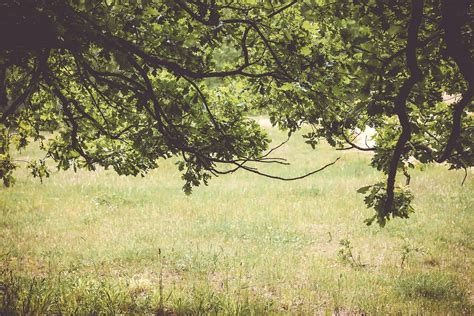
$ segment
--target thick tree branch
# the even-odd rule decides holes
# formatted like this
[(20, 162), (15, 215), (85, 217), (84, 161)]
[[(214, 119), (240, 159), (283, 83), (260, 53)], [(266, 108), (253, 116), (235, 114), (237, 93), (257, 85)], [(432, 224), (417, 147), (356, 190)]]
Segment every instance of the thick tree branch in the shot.
[(447, 160), (456, 146), (461, 132), (461, 121), (462, 117), (465, 113), (464, 109), (471, 103), (474, 96), (474, 62), (471, 56), (470, 51), (462, 37), (462, 27), (468, 23), (469, 19), (469, 0), (442, 0), (442, 25), (444, 29), (444, 38), (449, 56), (453, 59), (468, 85), (467, 89), (463, 94), (461, 100), (454, 105), (452, 122), (453, 124), (446, 146), (442, 154), (437, 160), (440, 162)]
[(6, 82), (6, 75), (8, 67), (6, 63), (0, 63), (0, 108), (2, 111), (6, 108), (8, 104), (8, 100)]
[(417, 82), (422, 79), (422, 74), (417, 62), (416, 50), (418, 41), (418, 31), (422, 21), (424, 2), (423, 0), (412, 0), (411, 13), (411, 17), (409, 21), (406, 51), (407, 64), (410, 74), (409, 78), (407, 78), (400, 89), (395, 101), (395, 113), (397, 114), (402, 130), (401, 134), (397, 142), (389, 165), (387, 183), (387, 195), (385, 205), (385, 214), (388, 214), (393, 209), (395, 181), (399, 162), (404, 152), (406, 143), (411, 139), (411, 125), (406, 104), (407, 100), (412, 89)]

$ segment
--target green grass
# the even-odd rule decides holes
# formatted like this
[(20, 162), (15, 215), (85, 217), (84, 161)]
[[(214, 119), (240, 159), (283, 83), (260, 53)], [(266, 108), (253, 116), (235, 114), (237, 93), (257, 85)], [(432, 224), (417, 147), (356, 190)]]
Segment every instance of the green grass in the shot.
[[(17, 170), (15, 187), (0, 190), (0, 269), (0, 314), (75, 313), (155, 313), (159, 311), (180, 314), (261, 314), (265, 313), (318, 314), (383, 314), (392, 313), (469, 314), (473, 312), (474, 285), (474, 226), (472, 173), (462, 187), (463, 172), (449, 172), (442, 166), (428, 166), (425, 171), (413, 170), (412, 179), (416, 212), (409, 220), (393, 220), (384, 228), (365, 226), (362, 221), (373, 213), (365, 207), (356, 189), (375, 182), (380, 175), (368, 166), (370, 154), (355, 152), (336, 152), (323, 144), (313, 151), (297, 136), (276, 155), (289, 159), (293, 166), (262, 166), (262, 170), (284, 176), (300, 175), (342, 156), (337, 164), (316, 175), (297, 182), (279, 182), (243, 172), (212, 179), (208, 187), (198, 187), (190, 197), (182, 193), (180, 175), (171, 160), (162, 162), (161, 167), (144, 178), (120, 177), (109, 171), (55, 173), (41, 184), (23, 169)], [(31, 146), (17, 157), (26, 160), (38, 155), (37, 147)], [(284, 134), (272, 129), (268, 131), (276, 141), (284, 139)]]

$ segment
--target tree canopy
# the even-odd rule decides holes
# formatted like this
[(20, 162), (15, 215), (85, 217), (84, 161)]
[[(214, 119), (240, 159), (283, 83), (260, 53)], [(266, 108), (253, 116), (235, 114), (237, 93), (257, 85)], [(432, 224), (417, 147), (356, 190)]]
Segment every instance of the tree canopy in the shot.
[[(59, 169), (106, 167), (126, 175), (140, 175), (157, 167), (161, 158), (178, 157), (186, 192), (215, 175), (230, 173), (240, 169), (275, 178), (256, 169), (250, 162), (283, 163), (280, 159), (271, 157), (270, 140), (258, 124), (248, 117), (255, 110), (267, 112), (272, 123), (291, 134), (305, 125), (312, 129), (303, 137), (313, 147), (323, 139), (338, 150), (355, 149), (374, 153), (371, 164), (384, 174), (380, 182), (359, 190), (376, 213), (367, 223), (377, 222), (382, 226), (392, 217), (406, 218), (412, 212), (408, 170), (412, 156), (422, 163), (445, 163), (452, 169), (469, 168), (473, 162), (473, 132), (474, 56), (473, 33), (474, 5), (470, 0), (357, 0), (340, 1), (318, 0), (128, 0), (0, 0), (0, 177), (6, 186), (11, 184), (16, 163), (11, 150), (24, 148), (30, 141), (38, 141), (45, 152), (45, 158), (30, 163), (33, 174), (40, 177), (48, 176), (45, 159), (54, 159)], [(367, 127), (373, 128), (375, 145), (360, 145), (353, 140)], [(401, 185), (396, 173), (405, 173), (407, 183)], [(444, 102), (444, 95), (454, 96), (454, 103)], [(335, 163), (330, 161), (326, 166), (316, 166), (314, 173)], [(45, 138), (44, 131), (54, 131), (53, 136)]]

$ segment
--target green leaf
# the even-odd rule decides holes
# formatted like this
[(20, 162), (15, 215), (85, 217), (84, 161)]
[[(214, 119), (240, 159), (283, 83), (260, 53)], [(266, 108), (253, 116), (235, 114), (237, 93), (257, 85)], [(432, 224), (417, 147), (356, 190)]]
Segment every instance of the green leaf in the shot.
[(367, 193), (372, 187), (372, 185), (367, 185), (369, 186), (365, 186), (358, 189), (357, 192), (363, 194)]

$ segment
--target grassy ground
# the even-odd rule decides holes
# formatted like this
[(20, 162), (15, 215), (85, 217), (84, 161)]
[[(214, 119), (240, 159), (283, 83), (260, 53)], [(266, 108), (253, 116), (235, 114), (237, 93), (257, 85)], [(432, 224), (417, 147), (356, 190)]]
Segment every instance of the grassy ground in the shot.
[[(56, 173), (42, 184), (21, 168), (17, 173), (17, 184), (12, 188), (0, 190), (0, 269), (0, 314), (19, 313), (155, 313), (160, 311), (179, 314), (256, 314), (269, 313), (328, 314), (375, 314), (398, 313), (469, 314), (473, 312), (474, 274), (474, 224), (472, 175), (461, 187), (462, 173), (448, 172), (443, 166), (428, 166), (424, 172), (414, 171), (412, 181), (417, 212), (408, 220), (393, 220), (384, 228), (364, 226), (363, 220), (373, 213), (366, 209), (356, 189), (375, 182), (379, 175), (367, 165), (371, 155), (355, 152), (335, 152), (324, 145), (313, 151), (298, 136), (277, 154), (292, 161), (292, 167), (266, 166), (266, 171), (285, 176), (302, 174), (342, 156), (338, 164), (308, 179), (295, 182), (280, 182), (241, 172), (212, 180), (209, 186), (196, 189), (191, 196), (184, 196), (180, 175), (171, 161), (165, 161), (158, 170), (143, 178), (120, 177), (109, 171)], [(38, 154), (34, 145), (17, 158), (28, 159)], [(275, 130), (268, 131), (276, 140), (282, 139), (285, 135)]]

